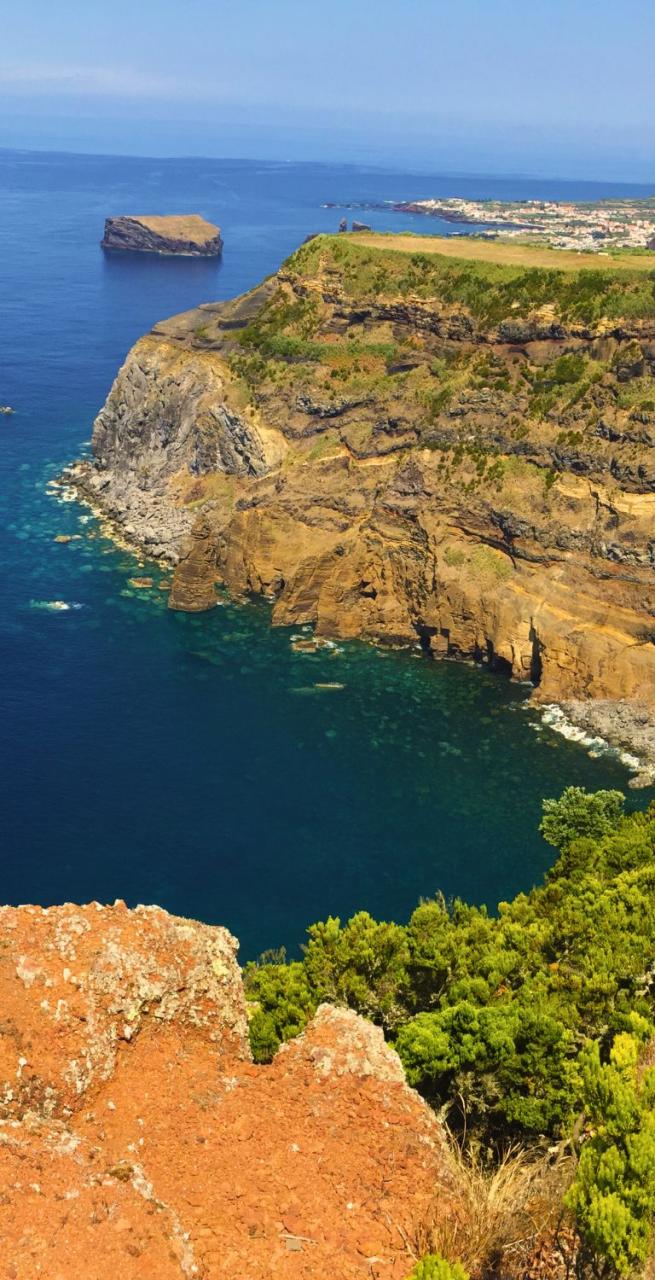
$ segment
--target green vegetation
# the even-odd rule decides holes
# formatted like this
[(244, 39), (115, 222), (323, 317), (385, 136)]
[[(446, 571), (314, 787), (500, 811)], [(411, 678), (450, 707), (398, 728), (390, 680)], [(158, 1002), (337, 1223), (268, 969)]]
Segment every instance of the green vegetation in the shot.
[(655, 315), (655, 271), (644, 270), (644, 260), (636, 260), (632, 269), (625, 265), (625, 257), (613, 264), (572, 269), (565, 254), (566, 266), (557, 269), (558, 255), (553, 251), (553, 266), (529, 266), (505, 261), (501, 253), (497, 261), (454, 256), (443, 251), (425, 251), (405, 252), (390, 239), (387, 248), (384, 237), (377, 237), (375, 247), (352, 239), (320, 236), (298, 249), (284, 266), (290, 276), (338, 272), (347, 296), (361, 300), (390, 296), (423, 299), (438, 297), (442, 302), (463, 304), (481, 324), (515, 323), (515, 319), (541, 307), (551, 307), (561, 320), (591, 323), (603, 317)]
[(638, 1075), (637, 1052), (655, 1032), (653, 969), (655, 958), (655, 806), (626, 816), (620, 792), (589, 793), (571, 786), (559, 800), (545, 801), (541, 831), (559, 854), (543, 885), (500, 906), (495, 917), (482, 908), (438, 898), (420, 903), (406, 925), (378, 922), (362, 911), (345, 924), (333, 918), (310, 927), (302, 961), (249, 964), (246, 971), (247, 994), (252, 1004), (251, 1037), (255, 1059), (268, 1060), (280, 1042), (298, 1033), (322, 1000), (349, 1006), (381, 1025), (401, 1056), (408, 1078), (456, 1129), (500, 1152), (516, 1138), (528, 1143), (567, 1138), (586, 1116), (587, 1133), (569, 1200), (596, 1276), (625, 1275), (649, 1250), (655, 1202), (655, 1070)]
[(471, 564), (479, 575), (492, 577), (498, 580), (504, 580), (511, 576), (513, 572), (512, 562), (508, 555), (489, 546), (481, 545), (475, 547), (471, 555)]
[[(653, 402), (653, 377), (639, 342), (625, 343), (601, 360), (588, 334), (586, 349), (560, 353), (546, 364), (532, 362), (522, 349), (532, 334), (530, 316), (543, 307), (542, 323), (591, 324), (602, 318), (655, 315), (655, 272), (604, 265), (596, 270), (566, 266), (561, 269), (466, 256), (444, 251), (416, 250), (421, 239), (380, 237), (373, 246), (362, 240), (322, 236), (302, 246), (286, 263), (271, 293), (247, 326), (234, 332), (227, 358), (244, 402), (281, 412), (308, 399), (320, 405), (350, 401), (361, 407), (361, 421), (347, 416), (348, 447), (376, 452), (368, 427), (406, 424), (409, 446), (412, 431), (419, 447), (444, 453), (438, 477), (464, 495), (497, 487), (510, 478), (513, 454), (527, 456), (530, 439), (536, 444), (539, 476), (531, 491), (536, 502), (545, 503), (558, 473), (546, 463), (553, 425), (560, 427), (555, 444), (580, 451), (602, 468), (607, 450), (593, 429), (605, 409), (631, 409), (637, 416)], [(459, 307), (481, 326), (500, 327), (501, 349), (468, 342), (472, 327), (466, 314), (455, 323), (456, 337), (443, 339), (413, 312), (424, 301), (438, 313), (443, 304)], [(203, 326), (195, 332), (202, 347), (209, 336)], [(550, 251), (545, 261), (560, 262), (557, 252)]]
[(289, 964), (250, 964), (246, 974), (248, 995), (256, 1004), (250, 1030), (256, 1059), (265, 1060), (279, 1042), (297, 1033), (322, 999), (349, 1005), (379, 1023), (395, 1043), (411, 1081), (455, 1123), (464, 1108), (468, 1127), (493, 1135), (560, 1133), (582, 1104), (580, 1050), (593, 1041), (607, 1047), (621, 1031), (645, 1037), (654, 1023), (648, 975), (655, 952), (655, 810), (624, 816), (620, 792), (586, 793), (570, 787), (559, 801), (545, 802), (542, 832), (560, 854), (544, 885), (499, 907), (497, 916), (459, 901), (449, 904), (439, 898), (419, 904), (407, 925), (376, 922), (363, 911), (344, 924), (333, 918), (310, 927), (303, 959)]
[(522, 371), (522, 375), (529, 387), (529, 412), (532, 417), (543, 418), (552, 410), (557, 408), (558, 412), (566, 411), (585, 397), (593, 385), (602, 379), (603, 366), (582, 354), (572, 353), (560, 356), (543, 368), (532, 370), (526, 367)]
[(358, 341), (354, 335), (349, 335), (346, 341), (338, 344), (333, 341), (315, 339), (321, 321), (316, 299), (302, 298), (290, 300), (280, 293), (267, 303), (253, 322), (238, 332), (238, 341), (243, 347), (256, 351), (265, 360), (270, 359), (318, 361), (328, 362), (345, 357), (351, 361), (363, 356), (377, 357), (384, 361), (392, 360), (399, 351), (395, 344)]
[(411, 1274), (410, 1280), (469, 1280), (468, 1274), (459, 1263), (453, 1264), (438, 1255), (429, 1255), (417, 1263)]
[(640, 1079), (638, 1071), (638, 1041), (632, 1036), (620, 1033), (614, 1040), (607, 1063), (602, 1061), (599, 1044), (593, 1044), (586, 1055), (582, 1076), (586, 1113), (593, 1135), (583, 1144), (576, 1177), (565, 1200), (574, 1212), (585, 1243), (583, 1252), (596, 1276), (629, 1275), (640, 1264), (645, 1262), (651, 1252), (655, 1209), (655, 1070), (648, 1068)]

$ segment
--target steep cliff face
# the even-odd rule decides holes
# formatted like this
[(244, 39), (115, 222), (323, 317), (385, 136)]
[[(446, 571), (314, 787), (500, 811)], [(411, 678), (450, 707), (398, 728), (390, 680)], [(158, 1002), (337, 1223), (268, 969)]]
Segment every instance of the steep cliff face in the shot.
[(223, 245), (220, 229), (198, 215), (140, 216), (107, 217), (101, 247), (107, 250), (154, 253), (168, 255), (217, 257), (221, 254)]
[(149, 551), (177, 563), (170, 604), (177, 608), (210, 606), (217, 581), (272, 598), (274, 623), (311, 623), (320, 635), (363, 637), (388, 644), (419, 643), (433, 655), (484, 659), (534, 683), (537, 700), (634, 700), (655, 711), (655, 538), (655, 301), (650, 259), (593, 260), (552, 270), (526, 265), (463, 261), (439, 253), (439, 242), (405, 237), (318, 237), (298, 251), (277, 276), (241, 300), (205, 307), (161, 324), (131, 352), (94, 427), (95, 467), (78, 470), (77, 483)]
[(305, 1033), (264, 1068), (250, 1063), (243, 991), (233, 940), (227, 931), (172, 917), (155, 907), (130, 911), (119, 902), (112, 907), (1, 908), (0, 919), (0, 1256), (9, 1277), (107, 1280), (155, 1277), (159, 1280), (321, 1279), (335, 1270), (343, 1280), (381, 1276), (405, 1280), (425, 1222), (457, 1220), (463, 1206), (440, 1124), (405, 1081), (400, 1062), (376, 1028), (351, 1012), (322, 1006)]

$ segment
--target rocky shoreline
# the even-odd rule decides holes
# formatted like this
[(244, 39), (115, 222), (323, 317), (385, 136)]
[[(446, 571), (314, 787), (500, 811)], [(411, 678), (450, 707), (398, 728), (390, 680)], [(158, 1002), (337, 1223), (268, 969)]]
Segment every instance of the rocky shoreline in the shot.
[[(181, 560), (180, 550), (191, 531), (192, 521), (155, 495), (145, 493), (133, 483), (123, 483), (99, 470), (93, 461), (85, 460), (73, 464), (62, 473), (61, 482), (101, 523), (104, 531), (115, 543), (140, 559), (156, 560), (165, 570), (177, 567)], [(593, 752), (608, 747), (615, 751), (631, 775), (628, 785), (635, 790), (655, 786), (655, 717), (644, 704), (624, 700), (600, 699), (588, 700), (571, 699), (541, 707), (544, 720), (552, 730), (579, 742)], [(204, 589), (200, 609), (211, 607)], [(428, 652), (427, 657), (438, 658), (437, 654)], [(172, 593), (172, 607), (178, 607)]]
[(622, 700), (597, 699), (586, 702), (578, 699), (563, 702), (560, 708), (565, 717), (592, 741), (599, 740), (616, 750), (633, 773), (629, 785), (633, 788), (651, 787), (655, 785), (655, 717), (644, 704)]
[(84, 460), (72, 464), (63, 471), (60, 478), (63, 485), (100, 520), (107, 535), (117, 544), (132, 552), (139, 557), (156, 561), (166, 568), (177, 565), (180, 557), (180, 547), (191, 532), (193, 520), (189, 513), (173, 507), (158, 495), (144, 492), (134, 480), (117, 478), (99, 470), (92, 461)]

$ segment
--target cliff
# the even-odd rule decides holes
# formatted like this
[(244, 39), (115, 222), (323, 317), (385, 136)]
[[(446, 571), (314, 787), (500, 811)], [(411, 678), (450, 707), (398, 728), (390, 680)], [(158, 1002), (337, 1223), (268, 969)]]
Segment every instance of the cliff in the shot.
[(220, 229), (198, 215), (136, 216), (107, 217), (101, 247), (107, 250), (136, 251), (170, 255), (195, 256), (220, 256), (223, 245)]
[(590, 257), (522, 246), (362, 234), (313, 238), (273, 277), (241, 299), (203, 306), (159, 325), (131, 351), (94, 426), (95, 463), (72, 474), (79, 490), (151, 554), (175, 563), (171, 607), (197, 609), (212, 606), (216, 582), (271, 598), (274, 623), (312, 624), (318, 634), (400, 645), (419, 643), (432, 656), (474, 658), (534, 683), (534, 700), (580, 706), (616, 741), (631, 742), (633, 705), (642, 723), (642, 755), (655, 757), (654, 559), (655, 465), (655, 303), (651, 256)]
[(438, 1119), (405, 1082), (399, 1060), (375, 1027), (348, 1011), (322, 1006), (303, 1035), (280, 1051), (270, 1066), (256, 1068), (249, 1059), (244, 996), (234, 939), (224, 930), (176, 918), (155, 907), (104, 906), (0, 908), (0, 1251), (9, 1276), (136, 1280), (144, 1277), (231, 1280), (275, 1278), (311, 1280), (338, 1272), (340, 1280), (379, 1276), (402, 1280), (410, 1270), (427, 1222), (457, 1221), (461, 1211), (455, 1177)]

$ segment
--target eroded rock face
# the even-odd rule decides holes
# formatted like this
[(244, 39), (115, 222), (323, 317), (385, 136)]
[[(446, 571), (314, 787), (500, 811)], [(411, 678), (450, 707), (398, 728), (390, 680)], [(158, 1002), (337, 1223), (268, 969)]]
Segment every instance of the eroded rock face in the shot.
[(221, 255), (223, 244), (219, 228), (198, 215), (132, 216), (107, 217), (101, 247), (107, 250), (156, 253), (164, 255), (203, 256), (215, 257)]
[(71, 905), (46, 910), (36, 907), (0, 908), (0, 1005), (3, 1019), (0, 1040), (0, 1115), (20, 1118), (27, 1110), (60, 1117), (76, 1111), (101, 1082), (112, 1077), (122, 1047), (135, 1041), (147, 1026), (171, 1024), (235, 1057), (248, 1057), (245, 1007), (240, 972), (236, 959), (237, 942), (226, 931), (172, 917), (157, 907), (140, 907), (130, 912), (123, 903), (108, 907), (93, 904), (82, 908)]
[(189, 539), (184, 548), (176, 570), (169, 596), (169, 607), (187, 612), (201, 612), (213, 607), (217, 601), (216, 582), (218, 574), (216, 559), (216, 546), (211, 525), (207, 519), (195, 522)]
[(337, 1267), (340, 1280), (379, 1277), (403, 1280), (412, 1265), (411, 1245), (427, 1216), (460, 1214), (462, 1209), (440, 1126), (434, 1115), (405, 1082), (400, 1062), (377, 1029), (351, 1012), (322, 1006), (302, 1037), (282, 1050), (269, 1067), (255, 1067), (248, 1056), (244, 1000), (233, 940), (225, 930), (171, 917), (159, 909), (91, 906), (3, 908), (0, 914), (0, 1080), (0, 1241), (13, 1280), (76, 1280), (92, 1273), (95, 1280), (196, 1277), (206, 1280), (322, 1279)]

